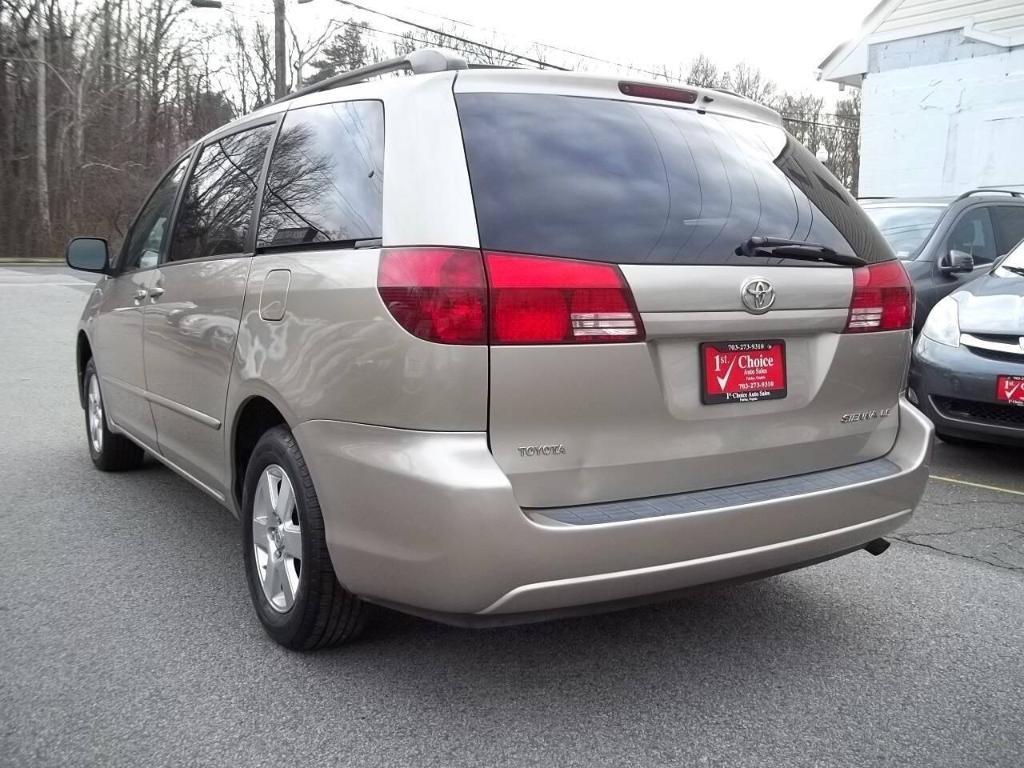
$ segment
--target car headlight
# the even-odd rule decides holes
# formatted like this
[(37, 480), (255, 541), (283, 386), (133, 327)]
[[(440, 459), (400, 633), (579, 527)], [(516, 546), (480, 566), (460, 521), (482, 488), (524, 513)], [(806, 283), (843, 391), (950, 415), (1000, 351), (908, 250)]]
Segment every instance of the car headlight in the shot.
[(929, 315), (922, 329), (922, 335), (930, 340), (947, 346), (956, 347), (960, 346), (960, 331), (958, 313), (958, 302), (952, 296), (947, 296), (937, 303)]

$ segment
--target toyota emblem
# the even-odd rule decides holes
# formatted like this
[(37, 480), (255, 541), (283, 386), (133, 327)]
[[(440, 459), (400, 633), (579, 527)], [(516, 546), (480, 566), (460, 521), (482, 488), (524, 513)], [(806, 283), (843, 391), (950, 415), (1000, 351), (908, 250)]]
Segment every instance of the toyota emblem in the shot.
[(748, 312), (755, 314), (762, 314), (768, 311), (774, 303), (776, 297), (775, 290), (770, 282), (764, 278), (754, 277), (744, 282), (741, 289), (741, 299)]

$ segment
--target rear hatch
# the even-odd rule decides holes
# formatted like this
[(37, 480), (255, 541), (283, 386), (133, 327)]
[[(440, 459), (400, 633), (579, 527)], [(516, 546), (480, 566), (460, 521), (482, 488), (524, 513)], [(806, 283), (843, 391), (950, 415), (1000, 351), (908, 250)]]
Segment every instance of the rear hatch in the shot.
[[(882, 456), (892, 448), (898, 428), (896, 405), (909, 355), (910, 286), (892, 252), (850, 195), (812, 155), (775, 123), (614, 93), (614, 98), (546, 93), (473, 92), (471, 83), (456, 94), (490, 294), (490, 446), (523, 507), (581, 504), (741, 484), (853, 464)], [(755, 237), (782, 238), (861, 258), (867, 267), (737, 254)]]

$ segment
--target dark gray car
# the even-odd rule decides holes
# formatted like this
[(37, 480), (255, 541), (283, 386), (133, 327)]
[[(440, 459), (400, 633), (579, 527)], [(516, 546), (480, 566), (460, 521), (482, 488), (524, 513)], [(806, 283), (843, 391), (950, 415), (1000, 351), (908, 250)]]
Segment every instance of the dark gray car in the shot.
[(916, 343), (910, 381), (910, 398), (933, 422), (940, 437), (948, 441), (970, 439), (1024, 445), (1024, 246), (1023, 242), (996, 265), (985, 270), (985, 274), (939, 302), (928, 318)]
[(992, 264), (1024, 238), (1024, 192), (978, 189), (969, 191), (955, 198), (883, 198), (861, 199), (861, 205), (907, 268), (916, 289), (917, 306), (914, 331), (919, 333), (929, 313), (937, 302), (971, 280), (990, 271)]

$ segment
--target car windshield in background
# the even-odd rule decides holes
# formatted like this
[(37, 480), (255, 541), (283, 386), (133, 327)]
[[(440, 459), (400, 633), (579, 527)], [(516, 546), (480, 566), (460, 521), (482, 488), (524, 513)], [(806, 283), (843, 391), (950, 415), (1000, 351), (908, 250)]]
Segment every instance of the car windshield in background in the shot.
[[(750, 258), (736, 254), (736, 249), (754, 236), (780, 238), (819, 245), (872, 262), (891, 259), (893, 254), (849, 194), (808, 151), (778, 126), (684, 109), (615, 100), (539, 94), (462, 93), (456, 96), (483, 248), (624, 263), (689, 264), (750, 264)], [(777, 258), (783, 264), (808, 264)]]
[(997, 275), (1005, 277), (1019, 277), (1024, 275), (1024, 241), (1021, 241), (999, 264), (995, 271)]
[(877, 205), (865, 207), (865, 211), (881, 232), (900, 259), (914, 258), (920, 251), (928, 234), (930, 233), (945, 209), (945, 205), (909, 206)]

